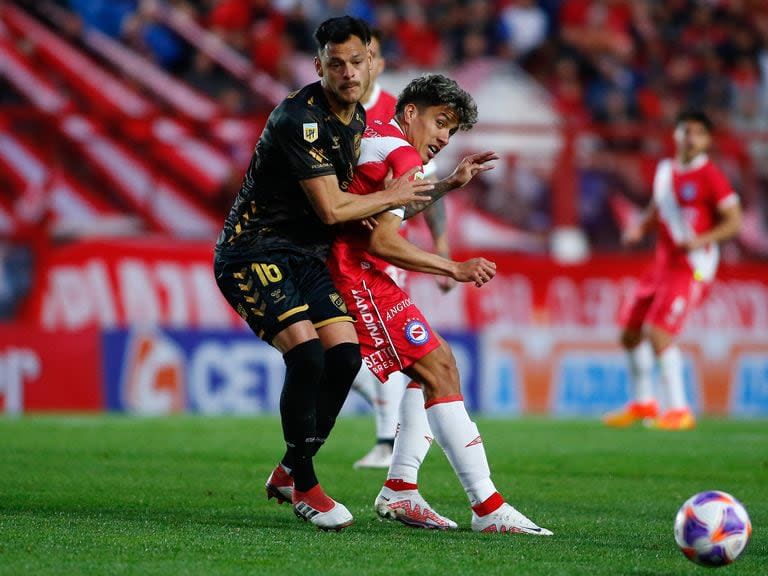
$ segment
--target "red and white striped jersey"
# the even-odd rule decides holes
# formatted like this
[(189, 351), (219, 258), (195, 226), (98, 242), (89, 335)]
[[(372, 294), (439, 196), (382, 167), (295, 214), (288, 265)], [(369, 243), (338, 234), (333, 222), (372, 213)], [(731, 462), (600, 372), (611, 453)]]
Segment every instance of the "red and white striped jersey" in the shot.
[(377, 82), (374, 86), (370, 100), (363, 105), (366, 112), (366, 122), (368, 126), (372, 126), (375, 120), (385, 124), (389, 122), (395, 115), (396, 98), (391, 94), (382, 89)]
[[(421, 158), (418, 152), (406, 139), (398, 124), (393, 119), (387, 123), (377, 121), (367, 128), (362, 139), (360, 155), (354, 177), (347, 192), (363, 195), (384, 189), (384, 182), (387, 177), (397, 178), (415, 167), (423, 168)], [(340, 275), (351, 278), (357, 277), (366, 267), (374, 266), (389, 273), (400, 286), (405, 281), (404, 272), (376, 257), (367, 253), (370, 232), (357, 221), (344, 225), (333, 243), (328, 261), (329, 267), (334, 278)], [(402, 217), (404, 213), (404, 208), (391, 210)]]
[(685, 251), (679, 248), (679, 244), (695, 235), (699, 235), (711, 229), (717, 224), (719, 208), (740, 201), (723, 174), (706, 155), (702, 154), (685, 166), (672, 159), (665, 159), (659, 162), (654, 179), (653, 200), (658, 211), (660, 228), (656, 251), (656, 264), (663, 267), (688, 266), (699, 281), (711, 281), (715, 276), (719, 261), (719, 250), (717, 244), (713, 243), (697, 250)]

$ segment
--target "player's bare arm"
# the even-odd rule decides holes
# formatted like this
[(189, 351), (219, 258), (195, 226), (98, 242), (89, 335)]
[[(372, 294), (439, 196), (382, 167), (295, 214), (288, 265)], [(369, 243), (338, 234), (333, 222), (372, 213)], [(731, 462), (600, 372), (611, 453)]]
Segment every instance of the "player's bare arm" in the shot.
[(622, 235), (622, 243), (627, 246), (631, 246), (637, 244), (642, 241), (645, 237), (656, 224), (658, 216), (658, 211), (654, 202), (651, 202), (639, 219), (627, 228)]
[(713, 242), (718, 243), (729, 239), (735, 236), (740, 230), (742, 219), (742, 211), (739, 201), (733, 201), (721, 207), (718, 210), (720, 218), (719, 222), (707, 232), (694, 237), (684, 242), (681, 246), (688, 250), (692, 250), (703, 247)]
[(385, 213), (377, 217), (378, 224), (372, 232), (368, 249), (370, 253), (396, 266), (408, 270), (450, 277), (459, 282), (472, 282), (479, 287), (491, 280), (496, 274), (496, 264), (483, 258), (475, 258), (462, 262), (457, 262), (433, 253), (422, 250), (401, 236), (398, 232), (402, 219), (391, 213)]
[(302, 180), (301, 185), (322, 222), (329, 225), (367, 218), (383, 211), (416, 202), (422, 203), (429, 200), (428, 194), (434, 186), (432, 183), (411, 179), (418, 169), (414, 169), (391, 181), (384, 190), (366, 195), (359, 195), (343, 192), (339, 187), (338, 179), (334, 174)]
[[(437, 201), (424, 210), (424, 217), (430, 231), (433, 242), (433, 252), (445, 258), (450, 258), (450, 248), (446, 229), (447, 219), (446, 207), (444, 201)], [(450, 291), (456, 284), (455, 280), (449, 277), (443, 276), (439, 276), (435, 279), (439, 288), (444, 293)]]
[(424, 195), (429, 197), (429, 200), (407, 205), (406, 207), (405, 220), (422, 211), (451, 191), (462, 187), (478, 174), (493, 169), (494, 165), (489, 163), (500, 158), (495, 152), (485, 151), (464, 157), (458, 164), (451, 175), (437, 182), (431, 190), (425, 191)]

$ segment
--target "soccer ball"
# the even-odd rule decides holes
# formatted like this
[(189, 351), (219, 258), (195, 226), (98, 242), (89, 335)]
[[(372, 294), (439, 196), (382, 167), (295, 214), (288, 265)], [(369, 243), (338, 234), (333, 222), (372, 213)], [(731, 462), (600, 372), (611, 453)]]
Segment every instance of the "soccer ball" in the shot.
[(739, 556), (746, 546), (751, 534), (751, 523), (746, 510), (741, 503), (729, 494), (721, 491), (705, 491), (697, 494), (688, 499), (680, 508), (675, 519), (674, 532), (676, 543), (687, 558), (696, 563), (704, 566), (717, 567), (731, 563)]

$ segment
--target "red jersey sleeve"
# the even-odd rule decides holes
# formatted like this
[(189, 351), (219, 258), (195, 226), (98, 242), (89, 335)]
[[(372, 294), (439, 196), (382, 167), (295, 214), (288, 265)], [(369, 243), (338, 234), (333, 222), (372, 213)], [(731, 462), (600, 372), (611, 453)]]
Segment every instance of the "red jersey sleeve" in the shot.
[(387, 162), (393, 173), (393, 178), (397, 178), (415, 167), (422, 169), (422, 163), (421, 158), (416, 149), (409, 145), (405, 145), (397, 148), (390, 153), (387, 157)]
[(726, 177), (718, 167), (711, 163), (709, 178), (710, 188), (715, 206), (719, 206), (724, 202), (731, 202), (739, 200), (737, 196)]

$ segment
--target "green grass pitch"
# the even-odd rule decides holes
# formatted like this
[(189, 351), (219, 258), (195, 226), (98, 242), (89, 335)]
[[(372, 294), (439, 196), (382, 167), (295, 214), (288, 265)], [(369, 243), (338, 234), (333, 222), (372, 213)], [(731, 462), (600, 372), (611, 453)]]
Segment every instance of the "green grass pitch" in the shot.
[(419, 479), (423, 494), (439, 511), (459, 522), (460, 530), (447, 533), (418, 530), (377, 519), (371, 505), (384, 477), (384, 471), (353, 471), (351, 464), (370, 447), (374, 425), (368, 417), (343, 417), (316, 465), (325, 490), (351, 508), (357, 523), (340, 533), (324, 533), (297, 519), (288, 506), (266, 501), (262, 485), (282, 451), (278, 418), (181, 417), (149, 419), (116, 416), (0, 418), (0, 575), (70, 574), (203, 575), (231, 574), (282, 575), (592, 575), (692, 575), (710, 572), (687, 561), (675, 546), (671, 528), (677, 508), (690, 494), (707, 489), (722, 489), (744, 501), (753, 521), (753, 539), (737, 563), (717, 571), (724, 575), (768, 575), (768, 421), (703, 420), (695, 431), (678, 433), (634, 429), (611, 431), (592, 421), (542, 419), (479, 420), (496, 484), (511, 503), (556, 534), (549, 538), (514, 535), (477, 535), (469, 530), (470, 513), (466, 498), (440, 449), (434, 444)]

